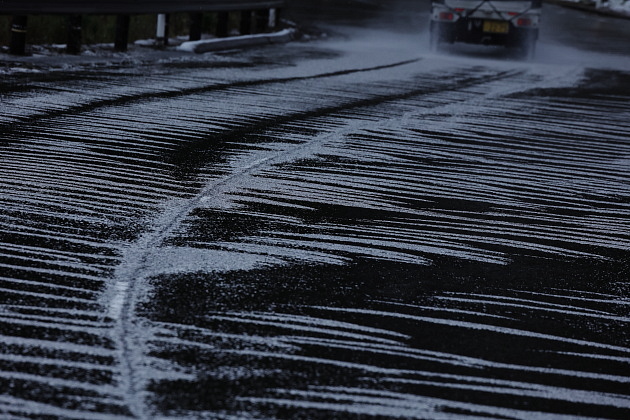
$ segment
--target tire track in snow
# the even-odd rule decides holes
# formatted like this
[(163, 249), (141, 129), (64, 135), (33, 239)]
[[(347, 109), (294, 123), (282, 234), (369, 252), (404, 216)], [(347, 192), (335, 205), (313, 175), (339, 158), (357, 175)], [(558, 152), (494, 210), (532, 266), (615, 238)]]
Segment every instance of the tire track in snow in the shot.
[[(239, 168), (233, 174), (205, 186), (196, 197), (176, 203), (152, 223), (155, 227), (128, 248), (114, 276), (113, 288), (108, 306), (108, 317), (116, 322), (117, 341), (122, 351), (123, 377), (127, 387), (126, 395), (133, 413), (140, 418), (148, 418), (148, 414), (140, 401), (140, 395), (145, 386), (139, 377), (143, 375), (135, 364), (143, 357), (137, 350), (144, 347), (136, 337), (141, 326), (134, 325), (137, 294), (142, 282), (156, 273), (152, 261), (159, 260), (161, 247), (176, 231), (192, 211), (200, 206), (210, 196), (220, 195), (223, 189), (231, 189), (244, 177), (248, 177), (260, 168), (289, 162), (303, 156), (308, 156), (312, 154), (311, 150), (332, 137), (344, 135), (344, 131), (333, 131), (313, 138), (290, 149), (283, 149), (268, 156), (254, 160)], [(518, 73), (511, 71), (478, 77), (468, 77), (452, 82), (452, 86), (429, 89), (423, 87), (419, 89), (357, 100), (282, 116), (275, 116), (270, 120), (264, 120), (252, 126), (245, 126), (222, 136), (231, 137), (300, 121), (307, 121), (313, 118), (366, 107), (418, 96), (445, 90), (454, 90), (493, 82), (511, 77)], [(382, 66), (374, 69), (379, 70), (392, 66)]]
[[(60, 309), (58, 318), (51, 312), (44, 316), (33, 306), (20, 308), (24, 315), (17, 325), (36, 327), (54, 325), (51, 336), (68, 333), (69, 343), (55, 343), (25, 338), (8, 350), (17, 354), (25, 351), (19, 346), (48, 347), (50, 360), (83, 357), (84, 361), (76, 364), (76, 371), (100, 371), (97, 375), (118, 375), (119, 360), (125, 360), (122, 376), (126, 384), (120, 385), (117, 379), (108, 380), (114, 387), (86, 386), (58, 380), (56, 386), (75, 386), (85, 392), (105, 390), (108, 395), (98, 398), (88, 394), (79, 395), (85, 402), (94, 397), (94, 411), (109, 411), (110, 416), (133, 415), (118, 408), (104, 408), (106, 404), (131, 407), (138, 418), (152, 415), (145, 405), (146, 387), (156, 357), (149, 357), (148, 339), (197, 346), (202, 344), (193, 339), (188, 342), (172, 333), (184, 328), (179, 325), (157, 326), (149, 320), (135, 317), (136, 305), (146, 291), (143, 282), (160, 271), (160, 261), (170, 249), (163, 243), (176, 237), (191, 212), (200, 207), (231, 209), (235, 199), (245, 204), (265, 199), (270, 203), (309, 208), (317, 201), (335, 202), (341, 190), (349, 202), (379, 208), (401, 208), (424, 178), (437, 181), (424, 199), (449, 194), (466, 186), (465, 175), (483, 166), (466, 167), (450, 177), (443, 171), (427, 171), (424, 177), (416, 177), (411, 170), (400, 170), (396, 166), (348, 165), (338, 158), (330, 163), (319, 155), (320, 174), (299, 173), (308, 166), (301, 158), (327, 151), (321, 146), (341, 138), (351, 140), (350, 157), (361, 156), (391, 163), (401, 152), (408, 157), (415, 137), (406, 132), (412, 141), (398, 145), (387, 140), (400, 134), (394, 128), (400, 120), (383, 130), (375, 130), (381, 119), (407, 113), (430, 123), (434, 131), (422, 133), (432, 141), (455, 137), (465, 130), (451, 127), (445, 135), (441, 122), (463, 102), (472, 106), (487, 107), (489, 97), (507, 95), (512, 90), (524, 89), (521, 83), (528, 76), (518, 72), (501, 73), (477, 67), (450, 71), (439, 81), (432, 75), (404, 78), (398, 81), (372, 80), (363, 85), (340, 74), (338, 83), (309, 86), (310, 79), (246, 86), (233, 84), (218, 91), (188, 92), (188, 96), (154, 97), (155, 101), (139, 96), (127, 102), (96, 107), (86, 114), (77, 115), (63, 111), (53, 118), (44, 117), (35, 128), (23, 127), (9, 134), (9, 138), (29, 144), (18, 151), (11, 149), (11, 160), (23, 162), (49, 186), (60, 185), (58, 194), (37, 189), (37, 176), (25, 177), (15, 185), (15, 200), (2, 201), (3, 217), (7, 213), (8, 235), (19, 231), (24, 240), (35, 238), (64, 243), (65, 263), (56, 258), (44, 267), (31, 267), (32, 272), (65, 275), (67, 284), (45, 293), (27, 291), (29, 287), (46, 287), (45, 281), (35, 285), (8, 277), (6, 281), (18, 284), (17, 297), (57, 299), (57, 295), (80, 293), (79, 283), (92, 285), (82, 298), (69, 297), (75, 307), (71, 310)], [(482, 357), (466, 359), (457, 354), (411, 351), (405, 340), (411, 335), (372, 326), (369, 320), (329, 319), (322, 313), (315, 313), (308, 319), (288, 316), (284, 323), (297, 332), (310, 328), (320, 334), (327, 331), (335, 337), (325, 340), (300, 334), (275, 339), (276, 353), (241, 352), (243, 356), (269, 355), (270, 359), (290, 359), (288, 351), (299, 347), (353, 349), (357, 354), (402, 355), (448, 367), (452, 364), (485, 366), (494, 371), (532, 372), (518, 363), (486, 364)], [(331, 249), (309, 253), (315, 262), (340, 261), (333, 256), (354, 242), (355, 250), (350, 255), (365, 253), (382, 259), (408, 261), (410, 250), (415, 263), (427, 262), (433, 256), (426, 243), (418, 243), (415, 227), (419, 219), (387, 220), (388, 226), (364, 226), (360, 229), (338, 225), (324, 235), (299, 235), (308, 248), (327, 243)], [(448, 217), (436, 217), (438, 212), (427, 212), (425, 236), (435, 245), (435, 255), (442, 255), (451, 247), (475, 260), (489, 257), (487, 249), (473, 250), (496, 239), (490, 226), (470, 214), (450, 213)], [(514, 305), (494, 305), (503, 309), (492, 315), (483, 309), (484, 302), (450, 301), (453, 306), (439, 307), (433, 301), (417, 309), (439, 319), (450, 317), (471, 317), (465, 326), (478, 324), (487, 330), (490, 325), (510, 319)], [(138, 213), (155, 214), (161, 202), (175, 196), (181, 197), (171, 202), (152, 225), (132, 229), (115, 241), (96, 237), (81, 238), (81, 229), (64, 222), (59, 214), (69, 210), (79, 215), (79, 221), (106, 229), (139, 219)], [(530, 235), (540, 238), (552, 236), (555, 231), (548, 226), (528, 227), (531, 218), (541, 216), (537, 206), (530, 206), (528, 214), (521, 213), (522, 223), (515, 225), (509, 213), (498, 226), (510, 237), (499, 240), (502, 246), (533, 247), (531, 240), (519, 244), (515, 239)], [(209, 149), (209, 141), (234, 146), (234, 160), (209, 165), (210, 159), (202, 154), (199, 166), (181, 170), (168, 156), (181, 152), (187, 158)], [(576, 151), (563, 167), (568, 179), (579, 160), (602, 161), (588, 174), (598, 179), (610, 165), (604, 157), (615, 147), (594, 144)], [(392, 399), (394, 408), (423, 400), (414, 395), (413, 386), (436, 386), (431, 369), (424, 377), (402, 378), (393, 373), (389, 381), (407, 390)], [(623, 207), (615, 212), (604, 210), (589, 216), (598, 225), (599, 235), (590, 235), (590, 246), (600, 241), (606, 246), (613, 246), (616, 241), (604, 239), (608, 235), (625, 235), (613, 228), (623, 213)], [(282, 404), (332, 406), (332, 401), (322, 402), (320, 398), (335, 398), (325, 389), (303, 393), (298, 389), (279, 391), (286, 394)], [(268, 313), (255, 314), (218, 314), (207, 319), (225, 322), (231, 318), (238, 325), (278, 327), (279, 320)], [(379, 402), (367, 390), (362, 393), (349, 387), (343, 389), (343, 403), (334, 406), (337, 411), (348, 410), (349, 403), (362, 403), (378, 410)], [(491, 393), (494, 380), (464, 373), (447, 379), (454, 382), (453, 390), (475, 381), (468, 389)], [(480, 196), (502, 203), (518, 203), (519, 194), (504, 190), (497, 198), (496, 186), (501, 180), (498, 169)], [(538, 392), (563, 394), (565, 400), (574, 401), (578, 397), (553, 384), (538, 387), (531, 381), (500, 383), (503, 388), (534, 389)], [(259, 153), (239, 152), (239, 147), (251, 140), (248, 134), (267, 130), (277, 135), (281, 144), (258, 143)], [(562, 240), (572, 243), (582, 231), (577, 220), (571, 221), (561, 214), (546, 215), (548, 225), (567, 224)], [(47, 246), (18, 246), (6, 249), (16, 261), (43, 259)], [(303, 223), (302, 218), (266, 211), (237, 210), (233, 213), (264, 217), (287, 224)], [(242, 181), (262, 177), (265, 181), (274, 180), (282, 186), (269, 194), (269, 184), (261, 191), (240, 192)], [(603, 374), (568, 369), (551, 373), (561, 377), (575, 376), (603, 382), (624, 380)], [(292, 244), (285, 229), (278, 229), (262, 237), (274, 251)], [(292, 357), (304, 365), (330, 364), (341, 370), (349, 365), (332, 357)], [(258, 336), (255, 327), (250, 337), (240, 334), (220, 335), (225, 340), (257, 341), (257, 346), (268, 346), (270, 340)], [(491, 140), (470, 152), (477, 160), (485, 156), (502, 157), (501, 150), (493, 149)], [(623, 176), (601, 179), (601, 188), (623, 192)], [(45, 220), (41, 223), (24, 220), (19, 213), (7, 210), (15, 203)], [(140, 193), (139, 208), (129, 210), (130, 200), (114, 192), (118, 189)], [(490, 406), (482, 411), (490, 415), (524, 416), (521, 412)], [(253, 242), (242, 244), (227, 243), (234, 251), (256, 252), (262, 244)], [(74, 328), (76, 322), (104, 342), (86, 346), (86, 337)], [(618, 358), (622, 367), (627, 361), (624, 356), (591, 352), (589, 357), (598, 360)], [(400, 339), (397, 348), (377, 346), (386, 344), (368, 335), (367, 331), (390, 340)], [(71, 410), (59, 410), (55, 412), (87, 417), (90, 411), (84, 406)], [(566, 247), (541, 244), (541, 252), (568, 253)], [(370, 130), (356, 135), (347, 128), (349, 119)], [(432, 150), (439, 158), (452, 159), (453, 150), (446, 147)], [(580, 202), (566, 196), (557, 206), (569, 210)], [(7, 375), (22, 380), (45, 382), (46, 372), (40, 376)], [(401, 308), (394, 302), (385, 302), (379, 311), (397, 313)], [(95, 291), (101, 291), (104, 282), (111, 289), (104, 300), (94, 300)], [(557, 156), (551, 147), (533, 148), (528, 152), (519, 152), (522, 158), (541, 150)], [(472, 228), (486, 228), (486, 236), (465, 238)], [(355, 365), (370, 371), (378, 370), (373, 359)], [(623, 321), (623, 317), (604, 306), (605, 318)], [(623, 146), (623, 126), (609, 134)], [(542, 199), (547, 196), (523, 187), (528, 197)], [(233, 100), (239, 109), (220, 109), (220, 104)], [(94, 247), (93, 252), (76, 253), (77, 245)], [(10, 330), (15, 315), (9, 314), (3, 334)], [(581, 138), (588, 139), (593, 133), (588, 127), (582, 127)], [(591, 106), (588, 102), (577, 107), (583, 117)], [(197, 109), (198, 115), (190, 115), (190, 103), (206, 107)], [(490, 254), (490, 261), (506, 262), (501, 254)], [(46, 365), (45, 360), (32, 356), (33, 366)], [(465, 405), (447, 400), (446, 407), (457, 409)], [(359, 181), (362, 190), (354, 191), (346, 186)], [(264, 404), (273, 400), (268, 396), (260, 401), (249, 399), (253, 404)], [(609, 202), (601, 198), (590, 201), (594, 207)], [(479, 198), (479, 193), (466, 188), (468, 198)], [(285, 93), (298, 89), (301, 98), (292, 98)], [(219, 336), (208, 328), (194, 333)], [(103, 183), (103, 187), (89, 187), (95, 178)], [(211, 193), (222, 197), (217, 201), (204, 199)], [(226, 122), (225, 117), (237, 112), (236, 121)], [(348, 333), (348, 329), (363, 331), (362, 337)], [(90, 377), (84, 382), (99, 384), (98, 377)], [(547, 351), (569, 353), (568, 349), (551, 348)], [(551, 119), (540, 125), (549, 129), (554, 125)], [(389, 248), (402, 237), (401, 246), (394, 250)], [(557, 144), (562, 146), (564, 133), (560, 130)], [(497, 110), (491, 120), (496, 123), (502, 110)], [(461, 238), (467, 239), (473, 244), (461, 247)], [(502, 170), (518, 170), (518, 162)], [(85, 186), (90, 193), (83, 195), (76, 192)], [(545, 177), (538, 174), (531, 177), (544, 183)], [(70, 270), (72, 257), (81, 260)], [(20, 267), (21, 262), (12, 262), (6, 268)], [(8, 407), (20, 404), (17, 399), (8, 401)], [(8, 180), (19, 166), (4, 174)], [(116, 321), (102, 319), (107, 311)], [(161, 115), (165, 111), (172, 117), (166, 122)], [(55, 148), (60, 142), (70, 146), (65, 149)], [(305, 133), (304, 121), (314, 130)], [(540, 113), (553, 114), (553, 106)], [(24, 363), (24, 359), (14, 359), (16, 366)], [(136, 149), (132, 155), (125, 150), (130, 146)], [(478, 409), (479, 405), (470, 404), (466, 409)], [(364, 340), (378, 342), (366, 347)], [(475, 132), (469, 132), (469, 139), (476, 139)], [(410, 108), (424, 110), (414, 115)], [(542, 164), (535, 168), (543, 171), (547, 166)], [(143, 231), (147, 232), (134, 242), (136, 236)], [(537, 374), (547, 379), (544, 369)], [(219, 105), (207, 105), (213, 98)], [(519, 141), (513, 141), (514, 148), (519, 149)], [(493, 86), (490, 95), (485, 84)], [(153, 337), (154, 329), (163, 335)], [(40, 132), (52, 133), (47, 139)], [(410, 93), (409, 86), (420, 87)], [(201, 181), (193, 177), (201, 172)], [(292, 196), (286, 190), (299, 191)], [(574, 255), (581, 256), (581, 246)], [(575, 358), (584, 359), (585, 355), (581, 353)], [(477, 127), (484, 126), (479, 117)], [(620, 163), (619, 174), (625, 171)], [(278, 104), (277, 97), (286, 98)], [(528, 142), (536, 141), (533, 134)], [(532, 392), (533, 399), (541, 396)], [(48, 158), (41, 156), (52, 151)]]

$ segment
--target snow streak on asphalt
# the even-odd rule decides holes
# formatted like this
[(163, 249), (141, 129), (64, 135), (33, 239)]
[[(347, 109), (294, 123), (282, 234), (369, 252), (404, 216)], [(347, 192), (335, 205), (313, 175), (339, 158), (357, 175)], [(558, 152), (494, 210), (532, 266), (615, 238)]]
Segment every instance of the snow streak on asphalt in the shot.
[(357, 415), (407, 418), (510, 417), (625, 417), (630, 409), (628, 263), (630, 220), (630, 92), (617, 90), (630, 80), (628, 73), (609, 71), (580, 72), (568, 67), (384, 57), (375, 63), (343, 63), (319, 72), (308, 66), (254, 70), (189, 69), (173, 74), (166, 71), (145, 77), (100, 74), (3, 86), (1, 163), (0, 306), (0, 413), (8, 417), (113, 418), (197, 417), (230, 418), (330, 418)]

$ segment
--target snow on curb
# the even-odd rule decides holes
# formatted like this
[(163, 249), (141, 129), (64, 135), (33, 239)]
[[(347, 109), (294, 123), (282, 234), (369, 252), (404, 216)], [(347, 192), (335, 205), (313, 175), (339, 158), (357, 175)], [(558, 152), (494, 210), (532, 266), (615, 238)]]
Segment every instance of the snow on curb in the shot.
[(202, 53), (214, 51), (252, 46), (285, 43), (291, 41), (294, 36), (295, 30), (291, 29), (286, 29), (275, 33), (250, 35), (225, 38), (185, 42), (178, 46), (176, 50), (197, 53)]

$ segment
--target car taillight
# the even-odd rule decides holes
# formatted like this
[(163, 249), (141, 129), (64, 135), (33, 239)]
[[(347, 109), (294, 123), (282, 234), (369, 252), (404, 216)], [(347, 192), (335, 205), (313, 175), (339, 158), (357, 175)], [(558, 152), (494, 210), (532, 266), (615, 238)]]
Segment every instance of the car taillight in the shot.
[(450, 12), (440, 12), (439, 15), (439, 19), (442, 20), (450, 21), (454, 20), (454, 14)]
[(525, 26), (532, 26), (532, 20), (528, 18), (520, 18), (516, 20), (516, 25), (520, 27)]

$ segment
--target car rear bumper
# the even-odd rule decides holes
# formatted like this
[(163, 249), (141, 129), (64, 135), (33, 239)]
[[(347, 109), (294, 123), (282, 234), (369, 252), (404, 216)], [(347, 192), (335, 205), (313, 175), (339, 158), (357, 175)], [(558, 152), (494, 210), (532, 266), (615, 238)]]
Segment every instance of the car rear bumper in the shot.
[(509, 47), (518, 46), (525, 42), (529, 41), (536, 40), (538, 36), (538, 28), (520, 28), (507, 21), (502, 22), (508, 26), (506, 32), (502, 33), (484, 31), (484, 19), (474, 18), (462, 18), (454, 22), (431, 21), (431, 28), (433, 35), (438, 37), (441, 42), (454, 43), (458, 42), (475, 44), (496, 45), (503, 45)]

